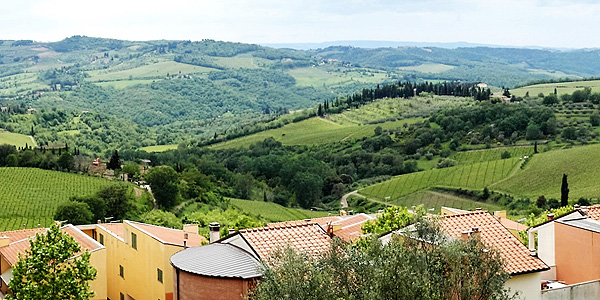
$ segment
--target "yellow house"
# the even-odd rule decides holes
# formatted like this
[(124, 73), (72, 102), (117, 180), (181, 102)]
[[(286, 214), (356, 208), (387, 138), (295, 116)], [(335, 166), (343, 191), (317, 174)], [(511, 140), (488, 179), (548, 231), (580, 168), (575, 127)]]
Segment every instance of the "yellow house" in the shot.
[(169, 260), (173, 254), (188, 247), (199, 246), (208, 241), (199, 235), (197, 225), (185, 225), (183, 230), (178, 230), (126, 220), (121, 223), (103, 223), (78, 226), (85, 233), (106, 247), (106, 255), (105, 266), (107, 277), (107, 299), (117, 300), (144, 299), (172, 300), (174, 287), (173, 282), (174, 270)]
[[(44, 233), (48, 230), (45, 228), (37, 228), (35, 229), (28, 229), (4, 232), (0, 232), (0, 299), (9, 292), (8, 285), (12, 278), (12, 266), (17, 262), (19, 253), (23, 254), (29, 249), (30, 245), (29, 240), (38, 233)], [(107, 299), (107, 293), (106, 248), (74, 226), (69, 224), (61, 227), (61, 230), (74, 238), (79, 244), (83, 251), (90, 251), (91, 255), (90, 260), (90, 264), (97, 269), (97, 278), (90, 283), (90, 288), (95, 294), (92, 299)], [(80, 252), (73, 257), (78, 257)]]

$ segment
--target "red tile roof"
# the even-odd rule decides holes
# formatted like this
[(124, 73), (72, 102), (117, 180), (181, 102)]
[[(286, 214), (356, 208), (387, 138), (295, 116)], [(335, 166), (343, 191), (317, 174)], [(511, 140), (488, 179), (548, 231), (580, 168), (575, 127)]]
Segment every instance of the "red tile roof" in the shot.
[(443, 217), (441, 223), (442, 228), (446, 233), (455, 238), (461, 238), (461, 233), (470, 230), (475, 227), (479, 230), (482, 242), (487, 246), (496, 248), (499, 252), (505, 264), (505, 270), (512, 275), (541, 271), (550, 269), (543, 261), (536, 257), (531, 256), (528, 248), (524, 245), (503, 226), (496, 218), (486, 211), (477, 211), (470, 213)]
[(268, 224), (267, 227), (291, 225), (300, 225), (310, 223), (318, 223), (322, 228), (328, 232), (329, 225), (339, 227), (340, 229), (333, 231), (333, 235), (342, 238), (344, 241), (349, 242), (361, 236), (362, 232), (361, 228), (362, 224), (375, 218), (363, 213), (347, 216), (332, 216), (317, 218), (302, 220), (273, 223)]
[(584, 208), (579, 209), (584, 212), (585, 212), (585, 215), (590, 218), (595, 220), (600, 221), (600, 205), (595, 205)]
[(187, 233), (182, 230), (175, 229), (131, 221), (124, 221), (132, 226), (146, 233), (155, 238), (161, 242), (166, 244), (170, 244), (180, 246), (184, 246), (185, 235), (187, 234), (187, 241), (186, 245), (189, 247), (201, 246), (204, 243), (208, 243), (207, 239), (200, 235), (196, 233)]
[(112, 233), (121, 238), (124, 238), (124, 227), (123, 223), (101, 223), (103, 224), (97, 224), (106, 230)]
[[(23, 254), (30, 249), (30, 239), (34, 237), (36, 233), (44, 234), (47, 230), (45, 227), (29, 231), (34, 234), (32, 234), (18, 241), (14, 241), (7, 246), (0, 248), (0, 253), (7, 261), (10, 265), (14, 265), (17, 262), (19, 253)], [(69, 224), (62, 227), (61, 230), (74, 238), (77, 243), (81, 246), (82, 251), (81, 251), (74, 256), (80, 255), (84, 250), (95, 251), (104, 247), (90, 237), (73, 226)], [(7, 232), (1, 232), (0, 236), (5, 235)], [(9, 235), (12, 233), (8, 232)]]
[(310, 255), (317, 256), (327, 251), (331, 240), (321, 226), (316, 223), (299, 222), (295, 224), (288, 223), (278, 224), (271, 224), (265, 227), (239, 230), (239, 232), (261, 259), (268, 259), (274, 250), (286, 248), (288, 246), (299, 252), (307, 253)]
[(47, 228), (37, 228), (33, 229), (27, 229), (11, 231), (0, 232), (0, 237), (8, 237), (10, 241), (10, 243), (29, 238), (36, 235), (36, 233), (42, 233), (46, 232)]
[(527, 230), (530, 228), (529, 227), (525, 225), (515, 221), (505, 218), (500, 218), (500, 221), (501, 223), (505, 228), (520, 231)]

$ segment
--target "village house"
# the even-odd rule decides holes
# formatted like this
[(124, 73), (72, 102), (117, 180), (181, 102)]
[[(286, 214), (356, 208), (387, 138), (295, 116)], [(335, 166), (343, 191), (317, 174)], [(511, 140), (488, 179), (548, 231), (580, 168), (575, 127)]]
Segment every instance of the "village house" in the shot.
[[(3, 299), (6, 294), (10, 293), (8, 286), (12, 278), (12, 268), (19, 258), (19, 254), (24, 255), (27, 250), (30, 249), (30, 239), (35, 237), (37, 233), (42, 234), (49, 230), (46, 228), (37, 228), (35, 229), (27, 229), (12, 231), (0, 232), (0, 293), (0, 298)], [(106, 248), (73, 225), (66, 225), (61, 227), (61, 230), (71, 236), (81, 247), (83, 251), (89, 251), (91, 254), (90, 259), (90, 263), (97, 271), (97, 278), (90, 283), (90, 288), (95, 294), (93, 300), (107, 299), (107, 286), (106, 255)], [(74, 258), (79, 256), (82, 252), (75, 254)]]
[[(450, 238), (459, 239), (465, 239), (470, 238), (474, 235), (478, 235), (485, 246), (492, 248), (497, 249), (505, 264), (505, 271), (510, 274), (510, 278), (505, 284), (505, 288), (509, 288), (513, 292), (519, 292), (522, 299), (533, 300), (537, 300), (541, 299), (541, 273), (550, 269), (543, 261), (531, 253), (528, 248), (524, 245), (506, 228), (502, 224), (499, 218), (486, 211), (478, 210), (471, 212), (448, 214), (440, 217), (440, 224), (441, 228)], [(383, 242), (388, 242), (391, 238), (393, 234), (402, 234), (399, 230), (380, 237)]]
[(103, 299), (123, 300), (144, 299), (172, 300), (174, 291), (173, 278), (174, 270), (169, 261), (172, 255), (188, 247), (195, 247), (207, 243), (206, 239), (198, 234), (198, 224), (185, 225), (183, 230), (174, 229), (125, 220), (121, 223), (103, 223), (77, 226), (80, 230), (107, 249), (103, 267), (106, 271), (106, 295)]
[(319, 224), (314, 222), (300, 221), (296, 222), (286, 222), (270, 224), (264, 227), (245, 229), (234, 232), (219, 240), (219, 223), (211, 223), (211, 244), (207, 246), (189, 248), (177, 253), (171, 257), (171, 263), (175, 269), (174, 283), (176, 300), (199, 299), (223, 300), (236, 299), (244, 299), (257, 280), (261, 277), (260, 264), (269, 260), (274, 251), (282, 250), (289, 246), (296, 251), (315, 256), (325, 253), (329, 248), (331, 238)]

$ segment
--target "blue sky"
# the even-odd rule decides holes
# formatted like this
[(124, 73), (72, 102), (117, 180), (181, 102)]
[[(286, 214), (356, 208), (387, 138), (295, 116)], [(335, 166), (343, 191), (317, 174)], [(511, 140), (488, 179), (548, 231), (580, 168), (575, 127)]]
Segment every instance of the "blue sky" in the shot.
[(293, 43), (344, 40), (376, 40), (432, 42), (466, 42), (502, 45), (580, 48), (600, 47), (600, 2), (586, 0), (494, 0), (490, 1), (460, 0), (395, 0), (304, 0), (212, 0), (160, 0), (14, 0), (3, 3), (0, 12), (0, 39), (32, 39), (40, 41), (56, 41), (72, 35), (81, 35), (134, 40), (171, 39), (199, 40), (204, 38), (253, 43)]

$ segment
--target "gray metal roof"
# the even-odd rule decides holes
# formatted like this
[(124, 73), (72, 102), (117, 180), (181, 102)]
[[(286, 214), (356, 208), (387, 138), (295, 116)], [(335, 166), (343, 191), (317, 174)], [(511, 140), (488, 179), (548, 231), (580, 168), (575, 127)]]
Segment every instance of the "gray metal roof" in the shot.
[(260, 269), (261, 263), (247, 252), (235, 246), (228, 244), (214, 243), (206, 246), (187, 248), (173, 255), (170, 260), (172, 265), (179, 269), (187, 272), (205, 276), (215, 277), (238, 278), (248, 279), (262, 276)]
[(600, 233), (600, 222), (586, 217), (587, 218), (580, 218), (568, 220), (559, 220), (556, 222), (563, 224), (568, 225), (586, 230), (594, 232)]

